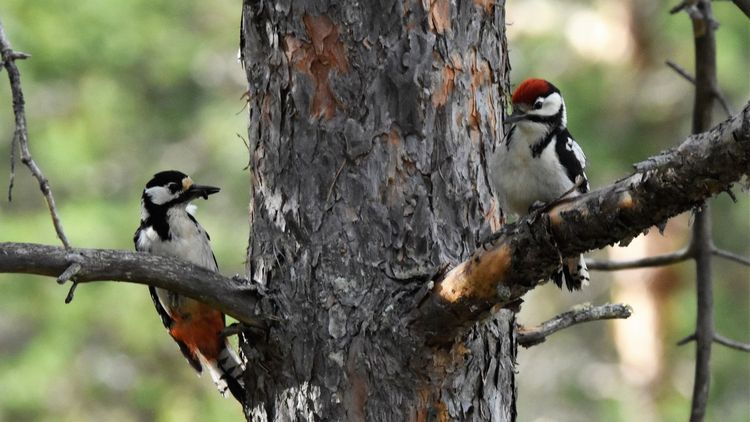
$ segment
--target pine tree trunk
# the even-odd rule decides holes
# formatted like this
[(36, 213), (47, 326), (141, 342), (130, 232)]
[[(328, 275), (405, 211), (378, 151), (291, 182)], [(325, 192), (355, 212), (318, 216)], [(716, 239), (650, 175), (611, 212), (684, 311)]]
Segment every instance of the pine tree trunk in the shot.
[(250, 160), (253, 173), (248, 276), (264, 296), (261, 313), (278, 317), (266, 336), (254, 335), (242, 344), (248, 363), (248, 420), (485, 420), (502, 421), (515, 419), (513, 312), (500, 310), (454, 338), (440, 331), (443, 324), (420, 307), (441, 270), (467, 259), (478, 241), (495, 228), (499, 216), (487, 186), (485, 159), (495, 140), (502, 136), (502, 111), (509, 81), (503, 3), (490, 0), (458, 1), (248, 1), (243, 6), (242, 55), (248, 78)]

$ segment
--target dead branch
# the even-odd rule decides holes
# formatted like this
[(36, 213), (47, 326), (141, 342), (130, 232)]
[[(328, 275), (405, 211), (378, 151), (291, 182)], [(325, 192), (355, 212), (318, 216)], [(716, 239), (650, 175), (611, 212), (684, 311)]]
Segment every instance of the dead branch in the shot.
[(15, 157), (16, 145), (20, 150), (21, 160), (29, 169), (34, 177), (38, 180), (40, 188), (46, 200), (56, 233), (66, 249), (71, 248), (63, 229), (49, 183), (41, 169), (33, 159), (29, 149), (25, 110), (25, 102), (21, 86), (20, 73), (15, 63), (16, 60), (30, 57), (26, 54), (14, 51), (6, 36), (2, 23), (0, 21), (0, 51), (3, 65), (7, 71), (13, 100), (13, 108), (15, 119), (15, 129), (11, 149), (11, 172), (9, 180), (8, 196), (9, 202), (12, 198), (12, 192), (15, 176)]
[[(258, 294), (251, 286), (198, 266), (170, 257), (165, 257), (144, 253), (105, 249), (82, 249), (76, 248), (69, 250), (54, 246), (25, 243), (0, 243), (0, 273), (22, 273), (42, 275), (63, 279), (70, 275), (76, 284), (97, 281), (121, 281), (156, 286), (197, 299), (251, 326), (259, 326), (260, 317), (254, 313), (255, 306), (259, 298)], [(72, 264), (77, 264), (77, 272), (73, 273)], [(71, 260), (71, 253), (78, 257), (77, 261)]]
[(576, 307), (569, 311), (559, 315), (535, 327), (529, 328), (520, 327), (517, 331), (517, 340), (518, 344), (526, 348), (539, 344), (545, 341), (547, 337), (556, 332), (577, 324), (594, 321), (610, 319), (627, 319), (632, 313), (632, 308), (625, 304), (607, 304), (599, 306), (593, 306), (589, 304), (585, 304)]
[(692, 258), (692, 254), (688, 248), (685, 248), (672, 253), (662, 255), (646, 257), (638, 259), (625, 261), (616, 261), (589, 259), (585, 260), (589, 270), (610, 271), (615, 271), (619, 270), (663, 266), (670, 265), (686, 261)]

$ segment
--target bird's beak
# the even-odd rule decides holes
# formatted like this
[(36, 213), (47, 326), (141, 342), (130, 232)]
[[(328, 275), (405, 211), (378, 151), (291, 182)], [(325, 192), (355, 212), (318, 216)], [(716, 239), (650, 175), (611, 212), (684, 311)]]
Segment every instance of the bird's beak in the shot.
[(514, 110), (512, 114), (506, 117), (504, 121), (504, 125), (512, 124), (522, 120), (526, 117), (525, 113), (522, 112), (518, 110)]
[(184, 193), (185, 198), (189, 200), (200, 197), (207, 199), (209, 195), (219, 192), (220, 188), (217, 187), (192, 184)]

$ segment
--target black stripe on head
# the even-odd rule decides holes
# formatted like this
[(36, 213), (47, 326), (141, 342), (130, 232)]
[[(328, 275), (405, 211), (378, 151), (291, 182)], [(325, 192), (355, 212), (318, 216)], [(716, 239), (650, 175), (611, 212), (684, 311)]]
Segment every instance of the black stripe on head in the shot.
[(564, 103), (563, 103), (557, 113), (551, 116), (543, 116), (531, 114), (524, 115), (524, 119), (532, 122), (539, 123), (554, 127), (562, 126), (562, 119), (565, 107)]
[(182, 180), (188, 176), (180, 171), (172, 170), (164, 171), (155, 174), (151, 180), (146, 184), (146, 188), (157, 186), (167, 186), (171, 182), (176, 183), (181, 186)]

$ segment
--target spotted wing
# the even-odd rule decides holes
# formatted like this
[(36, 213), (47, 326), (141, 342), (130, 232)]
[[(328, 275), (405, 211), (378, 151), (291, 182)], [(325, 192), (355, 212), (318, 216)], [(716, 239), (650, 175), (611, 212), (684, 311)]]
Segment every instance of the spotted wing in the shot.
[(569, 132), (565, 129), (558, 134), (556, 141), (556, 151), (559, 157), (560, 162), (565, 169), (567, 175), (571, 182), (575, 183), (578, 177), (583, 178), (583, 182), (577, 190), (582, 193), (589, 192), (589, 184), (584, 170), (586, 163), (586, 158), (582, 149)]

